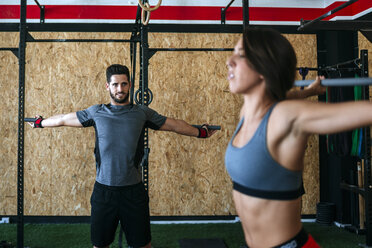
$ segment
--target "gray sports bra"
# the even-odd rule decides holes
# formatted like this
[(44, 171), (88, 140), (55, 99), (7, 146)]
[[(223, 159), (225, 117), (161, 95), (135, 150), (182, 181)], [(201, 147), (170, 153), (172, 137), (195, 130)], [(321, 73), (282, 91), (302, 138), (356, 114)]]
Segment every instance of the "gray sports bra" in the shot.
[(247, 144), (240, 148), (235, 147), (231, 144), (233, 140), (243, 124), (244, 118), (241, 119), (235, 131), (233, 136), (228, 145), (225, 156), (225, 162), (227, 170), (231, 177), (233, 182), (233, 188), (242, 193), (248, 195), (267, 199), (286, 200), (296, 199), (305, 193), (304, 191), (301, 171), (290, 171), (282, 166), (273, 159), (268, 150), (266, 141), (267, 125), (269, 117), (275, 105), (275, 103), (264, 116), (255, 133)]

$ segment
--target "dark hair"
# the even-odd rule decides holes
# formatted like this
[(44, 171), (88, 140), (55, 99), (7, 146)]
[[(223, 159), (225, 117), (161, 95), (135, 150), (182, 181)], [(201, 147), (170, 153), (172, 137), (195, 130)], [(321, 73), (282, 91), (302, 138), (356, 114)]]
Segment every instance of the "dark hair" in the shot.
[(130, 75), (129, 70), (126, 66), (118, 64), (113, 64), (108, 67), (107, 66), (106, 72), (106, 76), (107, 82), (108, 84), (111, 80), (111, 76), (114, 75), (119, 74), (123, 74), (127, 76), (128, 80), (130, 80)]
[(243, 47), (249, 64), (260, 74), (264, 76), (266, 83), (266, 88), (270, 96), (277, 101), (284, 100), (286, 96), (287, 91), (293, 87), (295, 77), (297, 60), (295, 52), (289, 41), (276, 30), (265, 28), (248, 28), (244, 30), (243, 37)]

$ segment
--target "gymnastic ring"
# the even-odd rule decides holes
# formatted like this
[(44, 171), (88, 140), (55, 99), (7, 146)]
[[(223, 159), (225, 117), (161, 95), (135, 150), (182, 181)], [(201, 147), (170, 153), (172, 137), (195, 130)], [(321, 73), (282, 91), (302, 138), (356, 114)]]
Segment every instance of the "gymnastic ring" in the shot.
[[(150, 15), (151, 11), (148, 11), (142, 8), (141, 13), (141, 18), (143, 25), (148, 25), (150, 19)], [(147, 3), (145, 3), (145, 6), (149, 7), (151, 6)], [(145, 12), (147, 13), (146, 18), (144, 18), (145, 14)]]
[(162, 0), (159, 0), (156, 6), (152, 8), (151, 7), (149, 4), (150, 3), (146, 3), (149, 5), (147, 6), (143, 5), (141, 0), (138, 0), (138, 2), (139, 4), (143, 11), (144, 10), (150, 12), (155, 10), (159, 8), (162, 2)]
[[(144, 93), (144, 98), (147, 99), (147, 103), (148, 105), (151, 104), (151, 103), (153, 99), (153, 94), (151, 90), (149, 89), (147, 89)], [(138, 89), (135, 94), (135, 95), (134, 99), (137, 105), (141, 104), (140, 99), (142, 94), (142, 90), (140, 89)]]

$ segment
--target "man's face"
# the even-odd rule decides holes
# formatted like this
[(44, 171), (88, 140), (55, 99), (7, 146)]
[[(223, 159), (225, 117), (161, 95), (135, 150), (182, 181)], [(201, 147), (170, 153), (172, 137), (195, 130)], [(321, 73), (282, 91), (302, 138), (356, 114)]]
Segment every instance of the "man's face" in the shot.
[(130, 84), (129, 80), (126, 75), (122, 74), (116, 74), (111, 76), (111, 78), (110, 82), (106, 83), (106, 88), (109, 92), (111, 97), (111, 104), (116, 105), (124, 105), (129, 103), (129, 96)]

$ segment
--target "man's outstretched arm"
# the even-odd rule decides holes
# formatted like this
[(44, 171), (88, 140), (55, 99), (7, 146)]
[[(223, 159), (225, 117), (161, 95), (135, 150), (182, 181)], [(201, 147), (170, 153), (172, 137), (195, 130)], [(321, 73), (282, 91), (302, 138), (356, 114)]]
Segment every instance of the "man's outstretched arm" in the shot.
[(165, 122), (160, 128), (159, 130), (166, 131), (171, 131), (182, 135), (198, 137), (203, 138), (207, 138), (213, 135), (216, 131), (217, 130), (214, 130), (208, 129), (208, 125), (206, 124), (199, 128), (194, 127), (186, 122), (182, 120), (170, 118), (168, 117)]
[(30, 122), (30, 125), (35, 128), (40, 127), (42, 128), (47, 127), (58, 127), (62, 126), (77, 127), (83, 127), (77, 117), (76, 112), (72, 112), (72, 113), (56, 115), (48, 118), (44, 118), (40, 116), (36, 116), (37, 121), (33, 122)]

